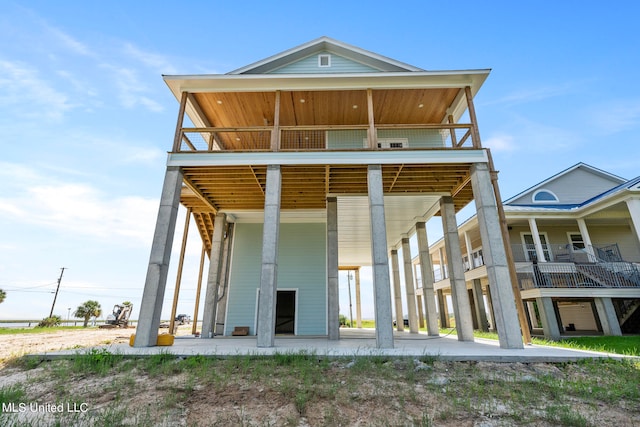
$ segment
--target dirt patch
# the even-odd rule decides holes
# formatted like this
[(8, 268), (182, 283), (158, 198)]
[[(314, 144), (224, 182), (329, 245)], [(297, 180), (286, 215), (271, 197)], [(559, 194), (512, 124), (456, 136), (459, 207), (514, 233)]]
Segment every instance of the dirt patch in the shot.
[[(77, 360), (27, 361), (12, 363), (0, 369), (0, 393), (4, 402), (42, 405), (33, 411), (0, 414), (4, 425), (124, 425), (358, 426), (414, 425), (431, 426), (511, 426), (518, 425), (631, 426), (640, 425), (640, 365), (607, 360), (559, 364), (528, 363), (450, 362), (437, 359), (377, 358), (331, 359), (303, 355), (289, 358), (236, 356), (224, 359), (155, 357), (135, 359), (119, 358), (104, 371), (78, 364)], [(49, 351), (127, 341), (133, 330), (94, 330), (0, 337), (0, 354), (11, 356), (18, 353)], [(83, 405), (87, 412), (47, 413), (46, 404)], [(190, 328), (183, 327), (179, 333), (190, 334)], [(99, 352), (93, 362), (100, 362)]]

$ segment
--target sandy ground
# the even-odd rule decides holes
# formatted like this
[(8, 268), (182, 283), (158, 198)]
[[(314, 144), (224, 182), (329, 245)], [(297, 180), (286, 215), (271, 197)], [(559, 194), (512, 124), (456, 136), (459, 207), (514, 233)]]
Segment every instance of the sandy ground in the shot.
[[(48, 333), (18, 334), (0, 335), (0, 368), (6, 360), (28, 354), (56, 351), (66, 349), (81, 348), (113, 343), (128, 343), (131, 335), (135, 333), (135, 327), (110, 329), (103, 329), (94, 327), (78, 330), (65, 330)], [(192, 325), (180, 325), (177, 335), (190, 335)], [(161, 329), (161, 333), (169, 329)]]

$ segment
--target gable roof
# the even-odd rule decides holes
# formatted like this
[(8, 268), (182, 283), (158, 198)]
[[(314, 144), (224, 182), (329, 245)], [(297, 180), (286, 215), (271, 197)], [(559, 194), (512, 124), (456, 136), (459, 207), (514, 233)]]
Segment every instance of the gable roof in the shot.
[(325, 36), (319, 38), (271, 56), (264, 59), (232, 71), (226, 74), (265, 74), (315, 54), (326, 52), (331, 52), (351, 60), (368, 66), (382, 72), (401, 72), (426, 71), (419, 68), (345, 43)]
[[(607, 193), (618, 186), (627, 182), (627, 180), (618, 176), (592, 166), (582, 162), (580, 162), (552, 176), (504, 201), (504, 205), (519, 206), (529, 206), (539, 208), (543, 208), (548, 207), (556, 209), (564, 209), (571, 208), (583, 205), (589, 202), (599, 195)], [(550, 204), (538, 203), (513, 203), (519, 200), (532, 195), (539, 190), (547, 189), (550, 185), (564, 177), (574, 172), (579, 169), (611, 182), (611, 187), (603, 193), (599, 193), (597, 196), (592, 196), (578, 202), (564, 204), (554, 203)]]

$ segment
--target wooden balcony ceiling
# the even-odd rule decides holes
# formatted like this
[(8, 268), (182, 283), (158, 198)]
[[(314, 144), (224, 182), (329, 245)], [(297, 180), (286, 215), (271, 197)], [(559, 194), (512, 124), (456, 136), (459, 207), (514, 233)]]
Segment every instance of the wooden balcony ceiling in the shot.
[[(333, 91), (281, 91), (280, 126), (305, 126), (364, 125), (368, 124), (367, 100), (366, 90), (338, 90)], [(194, 92), (192, 98), (197, 104), (196, 109), (202, 117), (192, 117), (195, 125), (229, 128), (259, 126), (270, 126), (274, 124), (276, 96), (274, 92)], [(452, 105), (460, 90), (459, 88), (440, 88), (436, 89), (387, 89), (373, 90), (372, 95), (375, 124), (440, 124), (446, 119), (447, 109)]]
[[(187, 190), (183, 191), (181, 201), (184, 206), (191, 209), (195, 212), (214, 213), (213, 208), (227, 212), (250, 210), (262, 210), (264, 206), (264, 194), (266, 183), (266, 166), (230, 166), (226, 167), (184, 167), (184, 181), (197, 192)], [(281, 209), (325, 209), (327, 195), (367, 195), (367, 165), (326, 165), (306, 166), (282, 166), (282, 182)], [(444, 165), (384, 165), (382, 170), (385, 195), (453, 194), (457, 211), (467, 205), (473, 198), (469, 178), (469, 164), (448, 164)]]

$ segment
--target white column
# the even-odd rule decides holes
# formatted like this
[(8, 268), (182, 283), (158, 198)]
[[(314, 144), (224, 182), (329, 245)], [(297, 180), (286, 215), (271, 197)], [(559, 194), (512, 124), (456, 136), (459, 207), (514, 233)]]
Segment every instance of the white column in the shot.
[(376, 333), (376, 344), (378, 348), (394, 348), (389, 269), (389, 263), (387, 249), (386, 222), (385, 220), (382, 169), (381, 165), (368, 165), (368, 191), (371, 234), (373, 277)]
[(593, 262), (595, 255), (594, 250), (586, 224), (585, 219), (579, 218), (581, 219), (577, 219), (577, 222), (581, 236), (585, 245), (585, 249), (591, 256), (589, 262)]
[(464, 233), (464, 237), (467, 256), (469, 264), (469, 269), (473, 269), (472, 251), (471, 240), (468, 232), (466, 230)]
[(149, 262), (138, 320), (134, 345), (136, 347), (156, 346), (157, 338), (170, 260), (172, 246), (183, 179), (182, 170), (178, 167), (167, 167), (160, 202)]
[(631, 224), (635, 232), (636, 242), (640, 247), (640, 199), (630, 199), (626, 201), (626, 202), (631, 218)]
[(280, 212), (281, 186), (281, 170), (279, 165), (268, 165), (267, 170), (265, 196), (264, 221), (262, 251), (262, 263), (260, 281), (260, 294), (258, 304), (257, 347), (273, 347), (275, 343), (275, 327), (277, 292), (277, 270)]
[(534, 243), (538, 262), (546, 262), (546, 257), (545, 259), (544, 251), (537, 226), (535, 218), (530, 218), (528, 220)]

